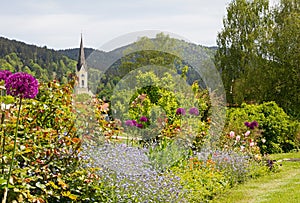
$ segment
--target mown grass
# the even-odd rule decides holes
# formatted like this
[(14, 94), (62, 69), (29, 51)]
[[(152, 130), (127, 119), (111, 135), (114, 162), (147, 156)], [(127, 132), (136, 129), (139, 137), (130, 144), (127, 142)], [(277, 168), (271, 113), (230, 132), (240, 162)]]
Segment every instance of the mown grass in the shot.
[(246, 182), (233, 188), (228, 192), (217, 198), (212, 202), (216, 203), (233, 203), (237, 202), (242, 203), (281, 203), (285, 202), (292, 203), (300, 203), (300, 161), (290, 161), (285, 159), (300, 159), (300, 152), (296, 153), (276, 154), (270, 156), (271, 159), (277, 160), (277, 165), (282, 165), (279, 168), (279, 172), (269, 174)]

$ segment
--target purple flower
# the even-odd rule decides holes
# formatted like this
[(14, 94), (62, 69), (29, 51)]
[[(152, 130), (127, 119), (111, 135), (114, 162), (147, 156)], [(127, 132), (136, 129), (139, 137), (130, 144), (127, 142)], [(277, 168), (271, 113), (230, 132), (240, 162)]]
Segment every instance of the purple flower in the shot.
[(136, 124), (136, 127), (141, 128), (143, 128), (143, 124), (138, 124), (140, 123)]
[(184, 108), (178, 108), (176, 111), (176, 115), (185, 115), (186, 113)]
[(0, 82), (2, 80), (6, 81), (6, 80), (12, 73), (10, 71), (6, 70), (1, 70), (0, 73)]
[(255, 129), (253, 128), (258, 127), (258, 122), (256, 121), (254, 121), (252, 122), (251, 123), (249, 128), (251, 129)]
[(6, 80), (6, 82), (5, 87), (7, 91), (7, 94), (12, 96), (24, 98), (33, 98), (37, 95), (38, 91), (38, 82), (36, 78), (29, 74), (21, 72), (19, 72), (9, 76)]
[(246, 127), (250, 127), (250, 123), (249, 122), (245, 122), (244, 124)]
[(143, 115), (140, 119), (141, 122), (147, 122), (148, 120), (148, 118), (144, 116)]
[(199, 110), (197, 109), (199, 108), (194, 107), (190, 108), (189, 113), (191, 115), (193, 115), (198, 116), (199, 114)]
[(133, 120), (126, 120), (125, 123), (126, 126), (131, 126), (129, 127), (135, 126), (135, 122), (134, 124)]
[(138, 123), (134, 120), (132, 120), (132, 122), (134, 125), (135, 127), (137, 124)]
[(246, 127), (247, 127), (253, 130), (255, 127), (258, 127), (258, 122), (256, 121), (254, 121), (250, 123), (248, 122), (246, 122), (244, 123)]

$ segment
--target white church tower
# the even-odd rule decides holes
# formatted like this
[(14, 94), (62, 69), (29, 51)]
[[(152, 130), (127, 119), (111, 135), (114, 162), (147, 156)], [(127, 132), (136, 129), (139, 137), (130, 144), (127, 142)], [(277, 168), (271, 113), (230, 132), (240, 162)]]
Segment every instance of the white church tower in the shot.
[(88, 71), (85, 59), (84, 49), (83, 44), (82, 33), (81, 36), (80, 47), (79, 52), (78, 61), (76, 69), (77, 82), (75, 86), (75, 94), (80, 94), (84, 93), (91, 94), (88, 87)]

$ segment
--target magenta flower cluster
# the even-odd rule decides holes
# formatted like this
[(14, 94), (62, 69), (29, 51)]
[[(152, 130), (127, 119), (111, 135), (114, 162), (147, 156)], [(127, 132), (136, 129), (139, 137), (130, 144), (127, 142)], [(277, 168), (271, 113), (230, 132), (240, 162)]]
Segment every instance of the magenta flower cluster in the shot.
[(190, 107), (189, 114), (191, 115), (198, 116), (199, 115), (199, 111), (198, 108), (194, 107), (192, 107), (191, 109)]
[(125, 123), (126, 126), (133, 127), (131, 126), (136, 126), (137, 122), (134, 120), (126, 120)]
[(6, 81), (7, 78), (11, 75), (13, 74), (9, 71), (7, 70), (1, 70), (0, 73), (0, 82), (2, 80)]
[(254, 121), (250, 122), (246, 122), (244, 123), (246, 127), (247, 127), (253, 130), (255, 127), (258, 127), (258, 122), (257, 121)]
[(185, 115), (186, 113), (185, 109), (183, 108), (178, 108), (176, 111), (176, 115)]
[(22, 98), (34, 98), (38, 93), (38, 82), (36, 78), (29, 74), (21, 72), (16, 72), (18, 73), (12, 74), (5, 80), (5, 87), (8, 95), (9, 95)]
[[(189, 109), (189, 114), (191, 115), (198, 116), (199, 115), (199, 111), (198, 108), (194, 107), (193, 107)], [(186, 115), (186, 112), (184, 108), (178, 108), (176, 111), (176, 115)]]
[[(135, 120), (126, 120), (125, 123), (126, 126), (131, 127), (135, 126), (135, 127), (139, 128), (143, 128), (145, 126), (141, 123), (137, 123), (137, 121)], [(142, 122), (148, 122), (148, 118), (144, 116), (142, 116), (139, 120)]]
[(147, 122), (148, 120), (148, 118), (144, 116), (143, 115), (140, 119), (141, 122)]

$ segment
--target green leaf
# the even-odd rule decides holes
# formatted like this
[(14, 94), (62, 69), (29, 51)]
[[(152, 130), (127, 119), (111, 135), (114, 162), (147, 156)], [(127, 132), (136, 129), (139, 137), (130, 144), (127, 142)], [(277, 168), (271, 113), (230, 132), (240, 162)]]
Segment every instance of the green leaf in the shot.
[(47, 187), (45, 185), (40, 183), (41, 182), (37, 182), (35, 185), (39, 188), (43, 190)]
[(0, 178), (0, 185), (5, 185), (7, 182), (7, 180), (2, 178)]

